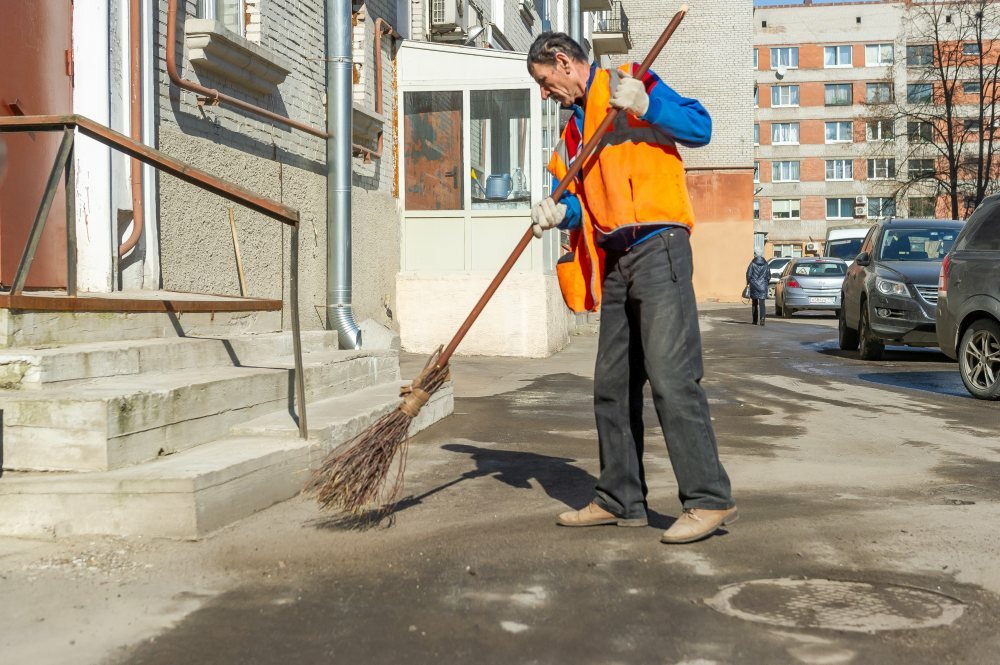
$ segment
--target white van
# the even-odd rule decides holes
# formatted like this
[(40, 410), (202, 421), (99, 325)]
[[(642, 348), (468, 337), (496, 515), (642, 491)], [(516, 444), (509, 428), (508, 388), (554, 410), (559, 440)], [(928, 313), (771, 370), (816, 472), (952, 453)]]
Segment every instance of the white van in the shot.
[(870, 229), (871, 225), (862, 227), (838, 227), (828, 229), (824, 246), (823, 256), (843, 259), (850, 266), (859, 252), (863, 241)]

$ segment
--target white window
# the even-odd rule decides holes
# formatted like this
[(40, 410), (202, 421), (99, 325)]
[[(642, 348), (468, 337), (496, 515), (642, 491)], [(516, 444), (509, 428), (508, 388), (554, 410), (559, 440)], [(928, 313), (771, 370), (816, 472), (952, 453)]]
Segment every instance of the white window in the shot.
[(759, 145), (760, 127), (759, 123), (754, 123), (753, 143), (755, 146)]
[(895, 178), (895, 158), (877, 158), (867, 160), (867, 169), (868, 179), (873, 180), (890, 179)]
[(963, 55), (980, 55), (981, 50), (978, 42), (968, 42), (963, 44), (963, 50), (962, 48)]
[(776, 85), (771, 87), (771, 103), (772, 107), (782, 107), (799, 106), (799, 85)]
[(758, 69), (758, 53), (759, 49), (755, 48), (753, 50), (753, 66), (755, 70)]
[(241, 36), (245, 36), (245, 13), (244, 0), (199, 0), (199, 17), (217, 21), (230, 31)]
[(798, 68), (798, 59), (799, 51), (798, 47), (779, 47), (770, 49), (771, 65), (772, 71), (781, 67), (788, 69)]
[(800, 179), (800, 161), (774, 161), (772, 164), (772, 182), (798, 182)]
[(853, 180), (853, 160), (849, 159), (833, 159), (825, 161), (825, 179), (828, 181), (836, 181)]
[(773, 247), (773, 254), (774, 258), (798, 258), (802, 256), (802, 249), (801, 245), (795, 244), (775, 244)]
[(825, 123), (825, 143), (853, 142), (852, 129), (852, 121), (829, 121)]
[(759, 86), (755, 85), (753, 91), (753, 102), (754, 108), (758, 108), (759, 104), (759, 92), (758, 87)]
[(760, 220), (760, 202), (758, 199), (754, 199), (753, 216), (753, 220)]
[(777, 199), (772, 201), (772, 218), (776, 220), (782, 219), (791, 220), (796, 220), (800, 218), (800, 199)]
[(799, 123), (795, 122), (791, 123), (772, 123), (772, 144), (790, 144), (795, 145), (799, 144)]
[(848, 45), (840, 46), (828, 46), (824, 47), (824, 68), (840, 68), (852, 66), (852, 47)]
[(866, 137), (868, 141), (890, 141), (894, 139), (893, 122), (894, 121), (887, 119), (868, 121), (866, 124)]
[(883, 66), (890, 65), (894, 62), (893, 51), (893, 44), (889, 43), (881, 44), (870, 44), (865, 47), (866, 66)]
[(853, 218), (854, 208), (855, 202), (853, 198), (828, 198), (826, 201), (826, 219), (848, 219)]
[(760, 162), (755, 160), (754, 165), (754, 183), (760, 183)]
[(890, 197), (868, 197), (868, 216), (872, 218), (888, 217), (895, 216), (896, 212), (895, 200)]

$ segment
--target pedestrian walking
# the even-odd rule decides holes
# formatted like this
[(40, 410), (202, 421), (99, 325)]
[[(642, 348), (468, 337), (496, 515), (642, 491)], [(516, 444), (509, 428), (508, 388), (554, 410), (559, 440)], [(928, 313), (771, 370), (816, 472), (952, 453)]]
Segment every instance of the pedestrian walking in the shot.
[(542, 32), (528, 51), (528, 71), (539, 85), (543, 99), (553, 98), (572, 113), (548, 167), (553, 179), (560, 179), (582, 146), (597, 131), (611, 106), (621, 109), (601, 147), (560, 200), (542, 199), (531, 212), (536, 237), (555, 227), (570, 230), (570, 250), (557, 264), (558, 277), (567, 305), (575, 311), (602, 310), (594, 382), (594, 396), (601, 465), (593, 501), (583, 509), (559, 514), (558, 523), (564, 526), (616, 525), (641, 526), (647, 525), (647, 491), (643, 463), (643, 387), (648, 381), (679, 489), (683, 513), (660, 538), (665, 543), (685, 543), (705, 538), (738, 517), (729, 480), (719, 458), (705, 393), (700, 384), (703, 374), (701, 340), (692, 282), (693, 265), (689, 236), (695, 222), (678, 145), (697, 148), (710, 142), (711, 117), (697, 100), (682, 97), (651, 71), (638, 80), (632, 76), (640, 67), (634, 63), (612, 71), (589, 64), (581, 46), (564, 33)]
[(748, 266), (746, 273), (747, 292), (751, 301), (753, 325), (765, 326), (766, 311), (765, 304), (770, 277), (770, 270), (767, 262), (763, 257), (760, 251), (755, 251), (754, 257)]

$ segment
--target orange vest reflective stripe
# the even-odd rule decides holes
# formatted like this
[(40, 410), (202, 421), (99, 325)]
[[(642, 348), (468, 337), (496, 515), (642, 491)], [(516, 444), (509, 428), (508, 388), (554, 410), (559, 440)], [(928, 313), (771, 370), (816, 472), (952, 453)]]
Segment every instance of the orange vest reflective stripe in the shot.
[[(681, 224), (693, 229), (694, 215), (686, 187), (683, 163), (673, 140), (663, 132), (625, 112), (620, 112), (602, 141), (599, 153), (585, 164), (580, 175), (566, 190), (581, 199), (582, 218), (580, 227), (571, 231), (569, 251), (557, 263), (557, 274), (565, 303), (574, 312), (595, 311), (600, 305), (605, 253), (597, 243), (598, 237), (645, 232), (652, 225)], [(583, 136), (579, 134), (575, 120), (570, 119), (550, 160), (549, 172), (560, 180), (582, 146), (592, 137), (610, 109), (609, 102), (619, 79), (605, 69), (597, 69), (589, 90), (586, 103)], [(636, 65), (624, 65), (621, 70), (634, 73)]]

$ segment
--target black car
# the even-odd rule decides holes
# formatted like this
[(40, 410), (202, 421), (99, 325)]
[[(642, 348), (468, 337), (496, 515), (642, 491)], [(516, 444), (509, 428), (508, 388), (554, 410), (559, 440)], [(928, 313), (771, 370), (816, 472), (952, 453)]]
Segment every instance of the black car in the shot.
[(938, 277), (942, 260), (955, 242), (962, 228), (962, 222), (949, 220), (921, 220), (891, 219), (875, 224), (862, 242), (861, 250), (848, 270), (843, 286), (839, 322), (839, 343), (842, 350), (859, 350), (862, 359), (875, 360), (881, 358), (886, 343), (914, 346), (937, 346), (935, 319), (938, 290)]
[(958, 359), (963, 382), (972, 395), (981, 399), (1000, 400), (1000, 193), (984, 200), (969, 219), (951, 251), (944, 259), (940, 272), (937, 312), (937, 334), (941, 350), (950, 357)]

